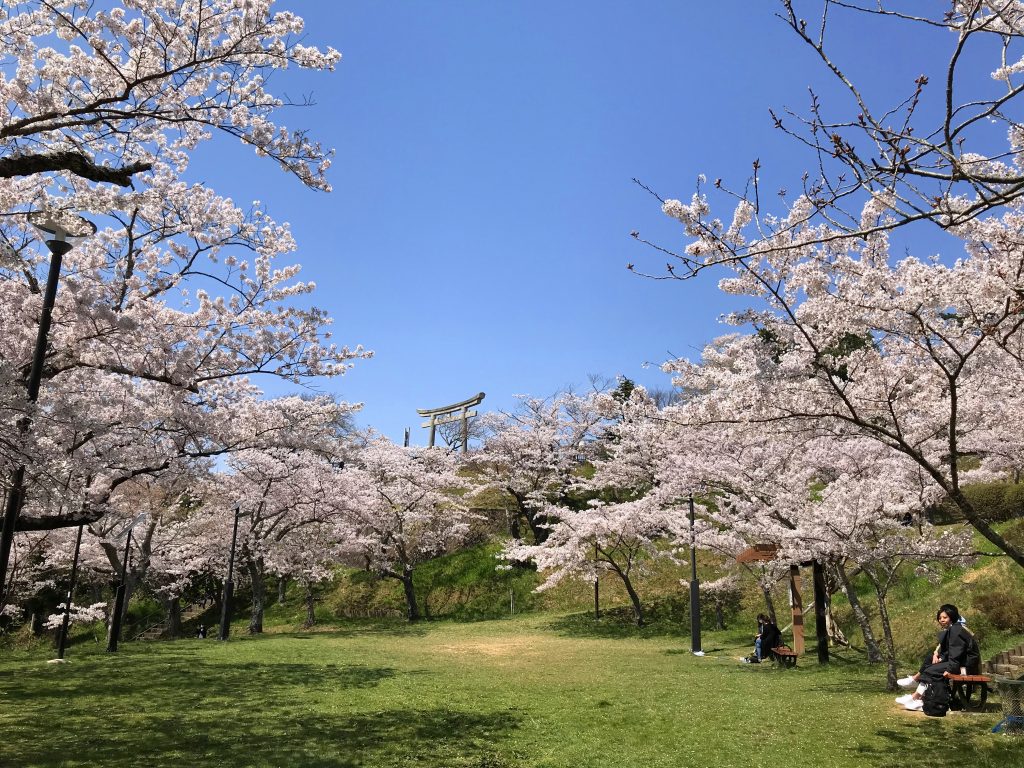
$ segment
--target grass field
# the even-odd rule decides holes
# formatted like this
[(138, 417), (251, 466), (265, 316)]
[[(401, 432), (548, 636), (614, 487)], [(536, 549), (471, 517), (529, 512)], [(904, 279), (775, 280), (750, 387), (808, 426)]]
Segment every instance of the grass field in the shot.
[(936, 764), (991, 768), (1024, 768), (1024, 739), (988, 733), (1000, 715), (995, 704), (987, 712), (932, 719), (900, 709), (885, 690), (883, 669), (837, 658), (825, 669), (805, 657), (793, 671), (737, 663), (748, 650), (746, 632), (704, 634), (705, 658), (691, 656), (687, 636), (623, 637), (592, 630), (590, 622), (531, 615), (515, 620), (362, 627), (321, 633), (234, 637), (227, 644), (213, 640), (123, 644), (120, 653), (107, 656), (98, 645), (74, 645), (67, 665), (48, 665), (40, 651), (7, 653), (0, 663), (0, 766), (306, 766), (462, 768), (781, 768), (789, 766), (928, 768)]

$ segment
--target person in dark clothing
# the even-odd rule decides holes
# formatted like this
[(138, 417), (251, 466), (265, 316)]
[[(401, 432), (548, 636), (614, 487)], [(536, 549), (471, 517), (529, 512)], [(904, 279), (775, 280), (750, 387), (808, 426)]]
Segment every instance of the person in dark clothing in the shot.
[(935, 615), (940, 627), (937, 646), (931, 654), (926, 654), (917, 673), (897, 681), (901, 687), (917, 689), (913, 692), (902, 697), (897, 698), (897, 702), (903, 704), (907, 709), (918, 710), (922, 708), (922, 695), (929, 685), (945, 685), (946, 676), (964, 673), (975, 674), (980, 668), (980, 651), (973, 635), (961, 622), (961, 617), (957, 608), (951, 604), (943, 604)]
[(758, 624), (758, 632), (755, 636), (754, 649), (754, 654), (745, 660), (751, 663), (759, 663), (771, 653), (771, 649), (779, 646), (781, 642), (781, 632), (766, 614), (759, 614), (757, 618)]

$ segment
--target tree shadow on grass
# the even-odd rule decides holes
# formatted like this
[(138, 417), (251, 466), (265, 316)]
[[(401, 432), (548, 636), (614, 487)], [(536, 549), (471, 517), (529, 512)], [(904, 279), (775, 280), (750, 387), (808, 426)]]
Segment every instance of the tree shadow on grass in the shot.
[(856, 752), (875, 768), (933, 768), (937, 765), (956, 765), (974, 768), (1024, 768), (1024, 739), (989, 734), (993, 718), (952, 715), (941, 720), (922, 717), (909, 717), (905, 727), (879, 729), (876, 733), (881, 739), (881, 743), (859, 747)]
[(19, 743), (18, 733), (12, 733), (4, 748), (13, 765), (47, 768), (62, 766), (102, 766), (106, 768), (192, 765), (211, 766), (302, 766), (306, 768), (384, 768), (412, 766), (439, 768), (514, 768), (519, 765), (517, 754), (503, 754), (496, 746), (508, 733), (521, 725), (517, 715), (509, 712), (471, 713), (439, 709), (425, 710), (399, 709), (350, 715), (315, 714), (284, 703), (258, 711), (238, 707), (227, 713), (218, 708), (196, 707), (188, 711), (135, 717), (128, 723), (107, 722), (107, 728), (73, 734), (75, 722), (33, 746)]
[(622, 639), (664, 637), (690, 637), (690, 628), (687, 622), (684, 627), (675, 617), (660, 614), (652, 608), (645, 617), (645, 625), (637, 627), (631, 610), (618, 608), (602, 611), (600, 619), (595, 619), (592, 612), (582, 612), (561, 616), (547, 623), (547, 627), (552, 631), (564, 636), (579, 638)]
[(51, 669), (21, 669), (16, 677), (0, 678), (0, 689), (7, 703), (44, 705), (49, 698), (65, 702), (69, 697), (106, 697), (128, 701), (142, 692), (150, 700), (187, 703), (198, 697), (228, 697), (244, 701), (249, 697), (262, 700), (280, 690), (291, 688), (314, 689), (354, 689), (372, 687), (396, 674), (392, 668), (355, 665), (280, 663), (263, 664), (255, 662), (229, 664), (215, 664), (202, 659), (183, 659), (178, 655), (165, 654), (151, 658), (134, 657), (129, 665), (118, 665), (114, 659), (102, 659), (100, 663), (71, 669), (63, 668), (58, 675)]
[(373, 687), (399, 674), (389, 667), (326, 664), (274, 663), (215, 664), (189, 654), (167, 654), (121, 658), (99, 657), (77, 668), (24, 668), (0, 680), (0, 691), (7, 717), (0, 717), (4, 734), (0, 765), (25, 767), (120, 766), (286, 766), (358, 768), (412, 766), (458, 768), (516, 768), (518, 756), (498, 748), (503, 738), (520, 726), (521, 716), (513, 711), (463, 712), (442, 708), (419, 710), (397, 707), (371, 713), (344, 711), (344, 692)]

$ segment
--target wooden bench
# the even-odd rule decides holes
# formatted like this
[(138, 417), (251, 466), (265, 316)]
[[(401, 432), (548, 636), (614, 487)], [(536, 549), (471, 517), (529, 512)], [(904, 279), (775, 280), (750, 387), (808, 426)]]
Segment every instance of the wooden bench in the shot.
[[(951, 697), (950, 701), (952, 709), (968, 710), (973, 709), (978, 710), (983, 709), (987, 701), (989, 685), (992, 681), (991, 677), (984, 675), (977, 675), (959, 674), (957, 675), (950, 675), (946, 678), (949, 682)], [(975, 688), (978, 692), (978, 696), (974, 698)]]
[(786, 645), (771, 648), (771, 652), (774, 658), (781, 666), (789, 668), (796, 666), (798, 654)]

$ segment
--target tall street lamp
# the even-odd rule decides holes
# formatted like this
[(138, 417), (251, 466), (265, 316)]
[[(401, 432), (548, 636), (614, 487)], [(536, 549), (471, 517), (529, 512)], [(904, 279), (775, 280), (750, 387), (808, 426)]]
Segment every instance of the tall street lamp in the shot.
[(234, 516), (232, 541), (229, 553), (229, 564), (227, 579), (224, 584), (222, 604), (222, 612), (218, 639), (224, 641), (228, 640), (230, 618), (232, 606), (233, 588), (233, 564), (237, 539), (238, 523), (241, 509), (240, 504), (236, 503), (233, 508)]
[(691, 651), (697, 655), (703, 655), (701, 644), (701, 629), (699, 588), (696, 565), (695, 530), (695, 511), (692, 493), (689, 498), (689, 519), (691, 551), (690, 607), (691, 627)]
[(58, 640), (58, 659), (63, 660), (64, 658), (69, 625), (72, 600), (76, 584), (77, 569), (81, 543), (83, 534), (84, 525), (80, 525), (78, 528), (68, 589), (65, 604), (64, 614)]
[[(51, 254), (34, 352), (27, 384), (27, 400), (30, 405), (36, 402), (40, 387), (48, 340), (48, 336), (63, 258), (74, 246), (76, 242), (95, 233), (97, 227), (93, 223), (77, 215), (65, 214), (57, 216), (41, 212), (33, 212), (28, 215), (29, 221), (41, 234)], [(0, 609), (6, 604), (7, 596), (5, 590), (7, 571), (18, 517), (24, 500), (25, 486), (25, 464), (20, 464), (13, 473), (4, 511), (2, 530), (0, 534)], [(31, 425), (31, 416), (27, 413), (17, 423), (19, 437), (24, 438), (29, 432)]]

